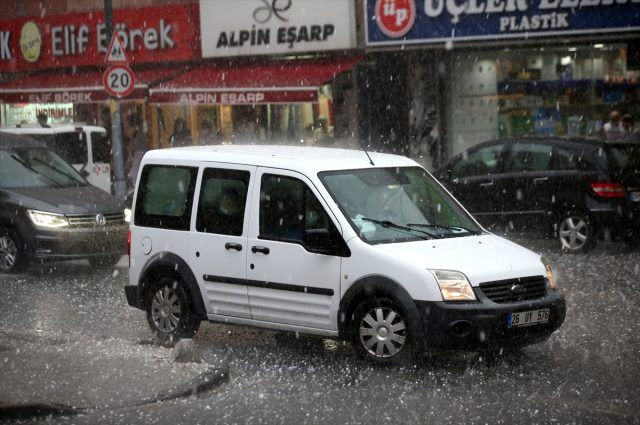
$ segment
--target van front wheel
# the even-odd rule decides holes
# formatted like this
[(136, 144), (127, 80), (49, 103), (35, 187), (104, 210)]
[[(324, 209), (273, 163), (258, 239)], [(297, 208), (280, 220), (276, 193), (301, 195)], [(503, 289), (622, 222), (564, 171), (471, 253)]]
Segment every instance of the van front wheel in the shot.
[(164, 277), (148, 291), (145, 301), (145, 306), (146, 314), (149, 325), (155, 336), (161, 344), (166, 344), (170, 345), (175, 344), (180, 338), (190, 338), (194, 336), (198, 329), (201, 321), (195, 315), (191, 306), (190, 300), (181, 282), (173, 278)]
[(413, 357), (413, 342), (408, 329), (407, 316), (397, 303), (387, 298), (377, 298), (361, 303), (356, 309), (353, 316), (351, 333), (353, 347), (360, 356), (377, 363), (396, 363), (408, 360)]

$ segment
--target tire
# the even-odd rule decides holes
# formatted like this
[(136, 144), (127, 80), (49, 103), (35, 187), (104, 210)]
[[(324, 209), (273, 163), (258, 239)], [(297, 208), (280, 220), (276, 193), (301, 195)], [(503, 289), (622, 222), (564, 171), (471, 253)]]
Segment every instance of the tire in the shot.
[(569, 253), (576, 254), (588, 252), (595, 246), (596, 240), (596, 236), (593, 228), (587, 215), (581, 212), (571, 211), (560, 218), (557, 225), (557, 235), (562, 251)]
[(105, 269), (114, 267), (119, 261), (122, 255), (107, 255), (109, 256), (104, 256), (90, 257), (87, 259), (90, 265), (95, 268), (100, 269)]
[(415, 351), (413, 338), (409, 331), (407, 315), (398, 303), (388, 298), (377, 298), (363, 302), (354, 310), (353, 319), (351, 323), (351, 342), (357, 354), (361, 357), (377, 364), (402, 364), (415, 360)]
[(181, 338), (192, 338), (196, 333), (201, 322), (194, 313), (190, 298), (184, 288), (182, 282), (171, 277), (163, 277), (146, 291), (145, 302), (146, 317), (150, 327), (156, 339), (163, 345), (173, 345)]
[(17, 232), (10, 228), (0, 227), (0, 273), (14, 273), (23, 269), (27, 262), (23, 243)]

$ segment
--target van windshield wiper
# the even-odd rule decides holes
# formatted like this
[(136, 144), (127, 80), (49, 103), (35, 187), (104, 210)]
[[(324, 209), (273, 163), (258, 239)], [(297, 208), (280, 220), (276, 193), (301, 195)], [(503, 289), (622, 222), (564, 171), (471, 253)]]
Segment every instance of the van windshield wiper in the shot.
[[(388, 228), (392, 228), (397, 230), (401, 230), (413, 233), (417, 232), (430, 237), (428, 238), (442, 238), (442, 236), (431, 233), (423, 230), (419, 230), (414, 228), (400, 225), (388, 220), (378, 220), (365, 217), (361, 217), (361, 221), (362, 220), (370, 222), (381, 225), (383, 227)], [(422, 237), (424, 239), (428, 239), (423, 237)]]
[(58, 187), (62, 187), (64, 186), (55, 180), (39, 172), (35, 169), (30, 166), (25, 160), (21, 158), (16, 154), (11, 154), (11, 158), (23, 166), (23, 167), (39, 176), (44, 178), (51, 182), (54, 186)]
[(480, 232), (461, 226), (451, 226), (435, 224), (423, 223), (408, 223), (407, 226), (411, 228), (417, 227), (428, 228), (435, 228), (439, 229), (465, 231), (473, 235), (477, 235), (481, 233)]

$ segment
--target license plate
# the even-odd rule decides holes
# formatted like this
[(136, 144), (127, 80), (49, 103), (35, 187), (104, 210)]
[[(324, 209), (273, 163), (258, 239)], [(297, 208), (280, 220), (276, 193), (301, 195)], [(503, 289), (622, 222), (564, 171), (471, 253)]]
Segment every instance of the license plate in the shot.
[(629, 197), (629, 200), (633, 202), (640, 202), (640, 192), (636, 192), (638, 191), (634, 192), (630, 192), (628, 193)]
[(510, 313), (507, 318), (507, 327), (516, 327), (527, 326), (536, 324), (547, 323), (549, 320), (549, 309), (542, 309), (536, 310), (522, 312), (518, 312)]

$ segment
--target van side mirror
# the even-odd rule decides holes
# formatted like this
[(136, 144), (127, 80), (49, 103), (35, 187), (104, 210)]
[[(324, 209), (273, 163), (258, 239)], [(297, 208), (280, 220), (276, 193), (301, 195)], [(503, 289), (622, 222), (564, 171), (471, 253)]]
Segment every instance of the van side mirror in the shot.
[(342, 239), (338, 234), (327, 229), (320, 228), (305, 230), (303, 238), (303, 247), (309, 252), (318, 254), (338, 256), (346, 257), (350, 256), (350, 251)]
[(319, 228), (317, 229), (313, 229), (305, 230), (304, 235), (304, 246), (309, 252), (323, 254), (331, 255), (331, 242), (332, 240), (331, 235), (328, 229)]
[(87, 178), (90, 174), (90, 172), (85, 169), (83, 169), (78, 173), (80, 173), (82, 177)]

